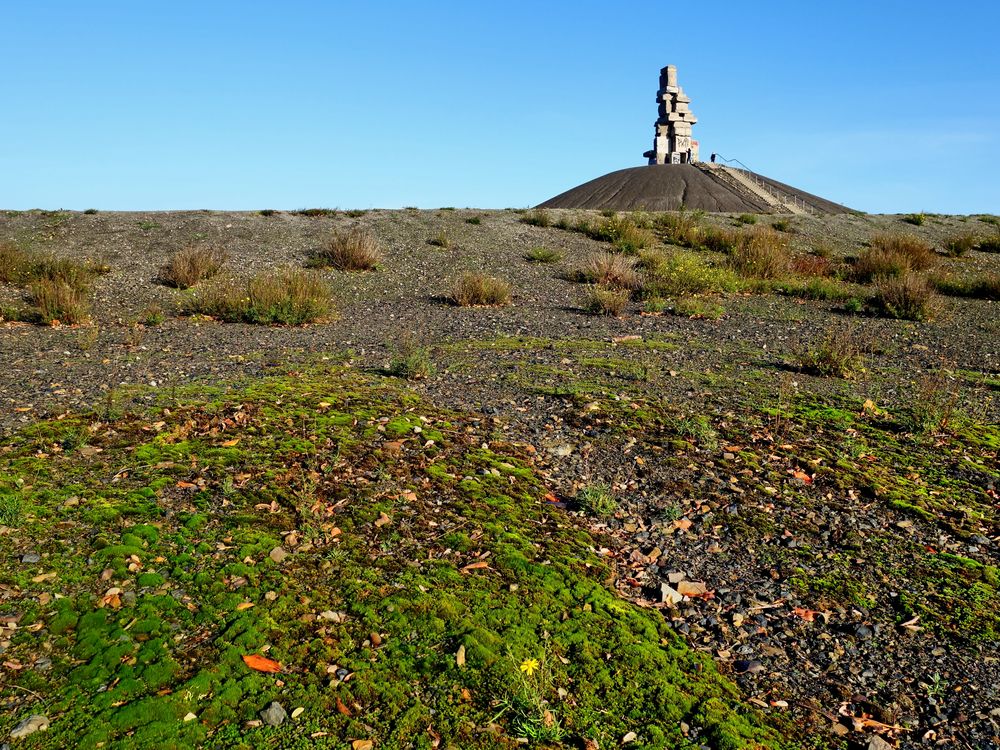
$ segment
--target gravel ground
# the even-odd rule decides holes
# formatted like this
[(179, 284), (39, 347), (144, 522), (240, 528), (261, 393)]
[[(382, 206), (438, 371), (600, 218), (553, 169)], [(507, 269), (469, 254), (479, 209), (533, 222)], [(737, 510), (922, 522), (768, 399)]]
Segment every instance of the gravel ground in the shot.
[[(432, 345), (438, 374), (413, 386), (443, 406), (484, 414), (506, 436), (532, 445), (555, 493), (568, 503), (586, 485), (605, 481), (619, 496), (618, 512), (608, 518), (582, 515), (601, 536), (620, 573), (615, 583), (624, 595), (647, 606), (664, 607), (665, 585), (704, 584), (711, 596), (690, 596), (665, 612), (694, 647), (709, 650), (755, 703), (789, 713), (809, 731), (866, 745), (878, 734), (902, 747), (1000, 748), (1000, 645), (953, 637), (930, 628), (902, 627), (892, 595), (907, 582), (905, 568), (929, 547), (994, 566), (1000, 562), (995, 526), (971, 535), (906, 513), (858, 492), (816, 486), (770, 495), (742, 478), (757, 471), (729, 446), (697, 447), (679, 464), (652, 435), (615, 433), (592, 419), (578, 397), (620, 385), (619, 401), (642, 398), (725, 423), (786, 394), (851, 395), (891, 409), (914, 399), (914, 382), (943, 367), (952, 373), (963, 405), (980, 423), (998, 424), (997, 375), (1000, 370), (1000, 302), (950, 299), (939, 318), (929, 325), (862, 317), (856, 333), (869, 343), (868, 373), (853, 383), (803, 375), (792, 367), (793, 353), (831, 327), (849, 324), (835, 304), (767, 295), (734, 295), (722, 300), (727, 314), (719, 321), (641, 314), (637, 304), (621, 319), (589, 316), (580, 311), (582, 289), (561, 276), (602, 245), (576, 233), (522, 224), (517, 211), (372, 211), (358, 217), (209, 212), (143, 213), (0, 212), (0, 239), (59, 255), (104, 260), (112, 270), (97, 280), (92, 296), (94, 319), (90, 325), (48, 327), (0, 322), (0, 434), (68, 410), (122, 408), (150, 392), (195, 381), (223, 382), (336, 357), (363, 368), (385, 367), (393, 344), (409, 333)], [(381, 270), (366, 275), (321, 271), (335, 290), (339, 317), (329, 322), (296, 328), (228, 324), (176, 314), (187, 294), (155, 283), (158, 269), (170, 252), (192, 242), (222, 247), (230, 255), (223, 273), (244, 276), (281, 267), (299, 267), (334, 229), (358, 224), (376, 233), (386, 251)], [(821, 244), (838, 256), (856, 255), (873, 231), (912, 231), (935, 243), (962, 231), (993, 231), (975, 217), (932, 217), (915, 227), (895, 216), (791, 217), (791, 243), (804, 250)], [(441, 301), (458, 272), (483, 269), (513, 283), (514, 304), (498, 309), (458, 309)], [(836, 555), (873, 594), (868, 607), (794, 583), (821, 574)], [(1000, 272), (1000, 256), (976, 252), (940, 263), (956, 273)], [(639, 375), (579, 385), (598, 366), (583, 359), (633, 362)], [(538, 245), (560, 250), (564, 258), (555, 264), (528, 264), (522, 254)], [(765, 517), (770, 533), (737, 533), (735, 519)], [(169, 311), (163, 325), (145, 326), (137, 322), (151, 303)], [(18, 303), (24, 291), (0, 284), (0, 305)], [(450, 240), (446, 250), (427, 243), (443, 231)], [(718, 214), (706, 220), (724, 226), (733, 218)], [(995, 475), (982, 488), (996, 496)], [(582, 213), (552, 211), (573, 220)]]

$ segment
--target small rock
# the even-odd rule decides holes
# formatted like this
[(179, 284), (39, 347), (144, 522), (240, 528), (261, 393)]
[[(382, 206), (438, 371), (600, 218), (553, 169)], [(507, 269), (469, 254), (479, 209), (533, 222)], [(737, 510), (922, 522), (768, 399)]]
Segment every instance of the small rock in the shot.
[(270, 559), (276, 563), (280, 564), (280, 563), (289, 556), (289, 552), (282, 547), (281, 546), (273, 548), (269, 554)]
[(41, 556), (37, 553), (31, 552), (23, 555), (21, 559), (21, 563), (30, 564), (37, 563), (41, 561)]
[(189, 712), (183, 717), (183, 721), (186, 722), (192, 721), (197, 719), (197, 718), (196, 714)]
[(563, 444), (549, 448), (550, 453), (558, 457), (565, 457), (569, 455), (573, 452), (574, 448), (571, 444)]
[(683, 595), (666, 583), (661, 583), (661, 601), (671, 605), (675, 605), (683, 601)]
[(50, 724), (49, 719), (44, 715), (37, 715), (32, 715), (18, 723), (10, 733), (10, 737), (13, 739), (24, 737), (32, 734), (38, 731), (44, 731), (48, 729)]
[(873, 630), (869, 627), (867, 625), (861, 624), (854, 629), (854, 633), (857, 638), (861, 640), (865, 640), (870, 639), (873, 635)]
[(669, 572), (668, 575), (668, 579), (671, 584), (676, 584), (682, 581), (686, 578), (686, 574), (683, 572)]
[(270, 726), (279, 726), (287, 719), (287, 714), (284, 708), (278, 702), (272, 702), (266, 709), (262, 710), (259, 714), (263, 722)]
[(873, 735), (866, 746), (866, 750), (894, 750), (893, 746), (881, 737), (877, 735)]
[(755, 674), (761, 672), (764, 668), (761, 662), (757, 660), (741, 660), (734, 662), (733, 667), (736, 673), (746, 673)]

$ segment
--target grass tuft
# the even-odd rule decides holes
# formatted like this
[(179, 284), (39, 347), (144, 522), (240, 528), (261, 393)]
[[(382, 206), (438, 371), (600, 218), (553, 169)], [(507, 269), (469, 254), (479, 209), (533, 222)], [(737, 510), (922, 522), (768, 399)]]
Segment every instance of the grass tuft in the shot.
[(545, 264), (558, 262), (563, 257), (562, 253), (556, 250), (544, 247), (533, 247), (524, 256), (525, 260), (530, 263), (539, 264)]
[(449, 298), (452, 303), (458, 306), (502, 306), (510, 303), (512, 298), (512, 288), (509, 282), (483, 273), (475, 272), (464, 272), (454, 283)]
[(226, 251), (220, 249), (202, 246), (188, 246), (175, 252), (161, 268), (159, 272), (159, 279), (164, 285), (180, 289), (188, 289), (201, 281), (212, 277), (219, 271), (227, 257)]
[(854, 263), (853, 273), (857, 281), (865, 283), (870, 282), (878, 277), (891, 276), (901, 276), (912, 270), (924, 270), (933, 266), (937, 259), (932, 247), (925, 241), (913, 235), (908, 234), (878, 233), (871, 238), (869, 246)]
[(963, 234), (952, 236), (944, 241), (943, 246), (946, 254), (951, 257), (961, 257), (977, 247), (980, 241), (978, 236), (973, 233), (963, 233)]
[(586, 283), (601, 285), (605, 287), (633, 291), (640, 289), (642, 285), (642, 277), (636, 269), (636, 260), (619, 254), (604, 252), (598, 252), (588, 257), (585, 263), (571, 275), (574, 280)]
[(798, 366), (805, 372), (816, 375), (849, 379), (865, 371), (865, 361), (864, 350), (859, 340), (857, 329), (853, 326), (833, 326), (823, 336), (798, 352), (796, 356)]
[(312, 267), (327, 267), (343, 271), (365, 271), (374, 270), (382, 259), (382, 253), (377, 238), (372, 234), (362, 229), (356, 228), (347, 231), (336, 231), (326, 245), (312, 254), (307, 264)]
[(618, 502), (610, 487), (603, 483), (595, 483), (581, 488), (576, 497), (577, 504), (587, 512), (602, 517), (611, 516), (618, 508)]
[(268, 271), (247, 281), (231, 281), (219, 283), (206, 289), (192, 301), (188, 312), (203, 314), (228, 322), (239, 322), (257, 324), (299, 325), (323, 319), (330, 311), (330, 290), (322, 280), (304, 271), (292, 269), (279, 272)]
[(595, 285), (588, 288), (584, 304), (584, 309), (591, 314), (615, 317), (620, 317), (627, 308), (631, 295), (628, 289), (618, 288), (599, 285)]
[(729, 253), (729, 263), (741, 276), (753, 278), (778, 278), (787, 274), (790, 270), (791, 258), (784, 239), (776, 232), (769, 228), (760, 228), (741, 233), (735, 247)]
[(871, 301), (881, 313), (892, 318), (919, 321), (931, 320), (937, 312), (937, 296), (933, 288), (926, 278), (914, 272), (908, 272), (900, 276), (880, 276), (875, 281), (875, 290)]
[(930, 284), (939, 292), (945, 295), (990, 300), (1000, 300), (1000, 274), (993, 272), (961, 277), (948, 275), (932, 276), (929, 280)]
[(42, 278), (29, 285), (29, 298), (31, 303), (37, 310), (38, 317), (42, 323), (55, 323), (76, 324), (86, 321), (89, 317), (89, 307), (87, 302), (85, 289), (61, 278)]

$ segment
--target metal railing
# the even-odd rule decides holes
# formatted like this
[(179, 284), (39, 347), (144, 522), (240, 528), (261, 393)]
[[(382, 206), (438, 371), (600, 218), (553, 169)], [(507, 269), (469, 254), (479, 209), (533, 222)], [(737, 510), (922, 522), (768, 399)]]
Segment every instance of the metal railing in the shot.
[[(742, 162), (737, 159), (728, 159), (717, 153), (716, 157), (723, 162), (725, 167), (740, 173), (742, 177), (749, 180), (760, 189), (783, 205), (792, 206), (806, 213), (811, 213), (809, 205), (796, 196), (784, 193), (763, 180), (754, 172)], [(731, 164), (740, 165), (732, 168)]]

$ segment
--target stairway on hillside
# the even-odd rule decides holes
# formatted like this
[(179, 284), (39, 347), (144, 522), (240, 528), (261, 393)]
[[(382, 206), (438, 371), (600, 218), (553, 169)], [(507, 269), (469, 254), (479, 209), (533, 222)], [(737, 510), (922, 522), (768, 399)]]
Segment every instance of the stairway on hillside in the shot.
[(785, 196), (771, 188), (761, 181), (752, 177), (752, 173), (726, 166), (722, 164), (710, 162), (696, 162), (695, 165), (715, 177), (740, 191), (747, 192), (763, 201), (777, 213), (789, 213), (797, 215), (809, 214), (805, 205), (790, 196)]

